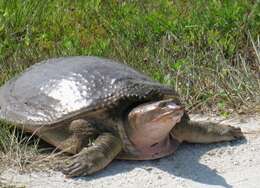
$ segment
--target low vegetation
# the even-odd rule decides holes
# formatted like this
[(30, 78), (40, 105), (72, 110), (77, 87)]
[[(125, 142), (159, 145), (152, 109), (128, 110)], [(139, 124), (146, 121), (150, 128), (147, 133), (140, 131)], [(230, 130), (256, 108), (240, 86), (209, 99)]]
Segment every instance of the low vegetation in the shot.
[[(46, 0), (0, 0), (0, 85), (32, 64), (44, 59), (60, 56), (85, 55), (101, 56), (116, 59), (146, 73), (160, 82), (171, 85), (178, 91), (183, 102), (189, 111), (210, 111), (226, 117), (232, 113), (250, 113), (259, 111), (260, 98), (260, 0), (216, 0), (212, 1), (200, 0), (194, 1), (172, 0), (140, 0), (113, 0), (109, 1), (93, 0), (68, 1), (62, 0), (58, 1)], [(5, 153), (12, 152), (20, 155), (21, 151), (16, 149), (18, 141), (13, 140), (13, 131), (6, 127), (6, 123), (0, 123), (0, 146)], [(4, 159), (0, 155), (0, 160)]]

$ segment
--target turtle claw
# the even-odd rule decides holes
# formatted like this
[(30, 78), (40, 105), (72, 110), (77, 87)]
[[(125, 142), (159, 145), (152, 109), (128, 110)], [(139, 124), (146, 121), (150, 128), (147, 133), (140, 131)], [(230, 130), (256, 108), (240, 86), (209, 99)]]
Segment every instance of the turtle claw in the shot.
[(241, 129), (242, 128), (236, 127), (235, 127), (228, 125), (226, 128), (224, 127), (226, 130), (223, 132), (223, 136), (227, 136), (229, 139), (226, 140), (231, 140), (244, 139), (245, 137)]
[(76, 173), (74, 172), (77, 168), (78, 170), (80, 166), (80, 163), (73, 163), (71, 164), (67, 165), (69, 166), (65, 166), (62, 168), (62, 172), (66, 175), (66, 177), (70, 176), (70, 177), (74, 176), (72, 175)]
[(244, 139), (245, 137), (241, 130), (241, 128), (236, 127), (232, 127), (231, 131), (230, 129), (230, 134), (232, 135), (234, 139)]
[(85, 169), (79, 166), (75, 167), (77, 168), (73, 168), (73, 167), (66, 170), (66, 173), (64, 170), (63, 173), (65, 174), (66, 178), (71, 178), (83, 175), (85, 174)]

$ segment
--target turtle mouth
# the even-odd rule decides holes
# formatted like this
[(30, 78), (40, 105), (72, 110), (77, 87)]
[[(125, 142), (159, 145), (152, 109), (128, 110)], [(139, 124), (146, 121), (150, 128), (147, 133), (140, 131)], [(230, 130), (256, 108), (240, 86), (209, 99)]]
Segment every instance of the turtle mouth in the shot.
[(157, 122), (170, 117), (170, 118), (174, 119), (178, 119), (180, 122), (180, 120), (184, 113), (184, 107), (176, 105), (177, 104), (170, 104), (168, 105), (166, 106), (168, 107), (161, 108), (166, 111), (164, 112), (161, 114), (160, 114), (151, 121), (153, 122)]

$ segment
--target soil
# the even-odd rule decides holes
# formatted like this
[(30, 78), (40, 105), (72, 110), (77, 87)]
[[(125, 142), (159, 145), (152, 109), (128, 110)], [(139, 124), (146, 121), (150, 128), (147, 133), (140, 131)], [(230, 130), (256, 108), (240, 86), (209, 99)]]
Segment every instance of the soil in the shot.
[[(231, 188), (256, 188), (260, 187), (260, 116), (242, 117), (241, 116), (222, 121), (232, 125), (241, 127), (246, 134), (246, 140), (237, 141), (206, 145), (200, 144), (182, 144), (175, 154), (158, 160), (148, 161), (123, 161), (115, 160), (104, 170), (94, 175), (87, 177), (81, 177), (73, 179), (66, 179), (62, 173), (50, 170), (42, 172), (20, 173), (14, 169), (7, 169), (0, 174), (0, 183), (7, 185), (13, 185), (17, 187), (39, 187), (50, 188), (54, 187), (71, 188), (71, 187), (80, 188), (92, 187), (99, 188), (103, 187), (108, 188), (113, 188), (117, 187), (124, 188), (156, 188), (160, 187), (167, 188), (188, 188), (218, 188), (222, 187)], [(194, 115), (192, 119), (209, 119), (222, 122), (220, 118), (211, 118)]]

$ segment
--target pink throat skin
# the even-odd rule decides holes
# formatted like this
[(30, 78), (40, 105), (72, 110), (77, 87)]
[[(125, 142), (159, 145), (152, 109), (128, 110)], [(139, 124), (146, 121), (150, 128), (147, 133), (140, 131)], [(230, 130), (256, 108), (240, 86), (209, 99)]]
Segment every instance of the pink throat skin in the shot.
[[(129, 116), (130, 120), (131, 131), (129, 132), (128, 136), (133, 145), (139, 154), (136, 157), (137, 160), (156, 159), (170, 154), (174, 152), (178, 146), (179, 142), (171, 136), (171, 132), (175, 125), (180, 122), (184, 112), (184, 109), (180, 106), (176, 105), (175, 103), (166, 101), (167, 103), (166, 105), (161, 107), (157, 103), (145, 105), (133, 110)], [(165, 101), (158, 101), (159, 104)]]

